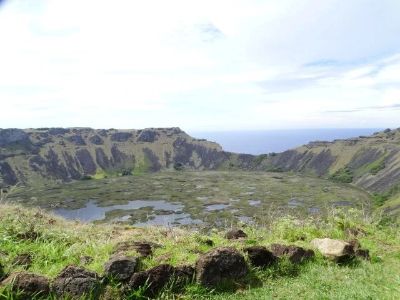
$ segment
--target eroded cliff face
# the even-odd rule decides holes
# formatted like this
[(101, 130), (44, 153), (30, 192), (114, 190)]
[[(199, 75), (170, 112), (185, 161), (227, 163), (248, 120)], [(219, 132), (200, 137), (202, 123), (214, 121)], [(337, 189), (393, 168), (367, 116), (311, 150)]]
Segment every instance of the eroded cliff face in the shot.
[(55, 180), (63, 182), (104, 174), (128, 174), (138, 172), (154, 172), (166, 169), (191, 169), (198, 170), (231, 169), (274, 171), (291, 171), (324, 178), (337, 178), (356, 185), (369, 191), (382, 193), (389, 191), (400, 184), (400, 130), (386, 130), (367, 137), (361, 137), (330, 142), (315, 142), (281, 153), (256, 156), (245, 154), (237, 154), (226, 152), (216, 143), (193, 138), (178, 128), (152, 128), (140, 130), (129, 130), (77, 128), (44, 128), (40, 129), (0, 129), (0, 185), (12, 185), (20, 182), (28, 185), (49, 180)]
[(400, 184), (400, 129), (375, 133), (374, 135), (342, 140), (336, 140), (332, 142), (313, 142), (303, 146), (277, 154), (259, 156), (256, 169), (278, 171), (291, 171), (303, 173), (309, 175), (330, 178), (338, 178), (350, 182), (371, 192), (387, 192), (392, 188)]
[(0, 129), (0, 185), (12, 185), (18, 183), (31, 184), (48, 180), (56, 180), (64, 182), (98, 174), (142, 172), (148, 171), (153, 172), (164, 169), (185, 168), (201, 170), (217, 168), (228, 161), (234, 154), (224, 152), (218, 144), (204, 140), (199, 140), (191, 137), (178, 128), (152, 128), (140, 130), (98, 130), (87, 128), (44, 128), (40, 129)]

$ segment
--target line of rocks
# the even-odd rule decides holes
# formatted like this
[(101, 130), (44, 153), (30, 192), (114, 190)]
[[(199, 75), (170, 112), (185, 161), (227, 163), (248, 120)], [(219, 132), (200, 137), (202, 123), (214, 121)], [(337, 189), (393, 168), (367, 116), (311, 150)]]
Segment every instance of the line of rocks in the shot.
[[(232, 247), (218, 247), (200, 255), (194, 266), (185, 265), (175, 267), (168, 264), (162, 264), (140, 272), (140, 258), (126, 255), (127, 251), (135, 250), (143, 257), (147, 257), (153, 254), (152, 249), (161, 245), (147, 243), (126, 242), (117, 245), (115, 253), (104, 266), (104, 277), (80, 267), (71, 265), (63, 269), (52, 282), (46, 277), (26, 272), (13, 273), (4, 280), (1, 285), (10, 285), (13, 291), (20, 291), (27, 298), (37, 295), (45, 296), (53, 293), (58, 297), (70, 296), (78, 298), (88, 294), (93, 299), (97, 299), (101, 293), (103, 288), (109, 280), (120, 282), (124, 291), (128, 293), (141, 288), (145, 288), (145, 295), (149, 297), (155, 297), (168, 283), (176, 289), (180, 289), (185, 285), (195, 281), (206, 288), (213, 288), (226, 281), (239, 281), (245, 279), (249, 272), (248, 262), (252, 267), (266, 268), (278, 263), (280, 259), (285, 258), (294, 264), (299, 264), (314, 257), (315, 251), (292, 245), (271, 244), (268, 250), (265, 246), (256, 246), (246, 247), (242, 249), (247, 255), (247, 262), (244, 255), (239, 250)], [(315, 239), (310, 243), (324, 256), (339, 263), (357, 256), (369, 259), (368, 250), (362, 249), (359, 243), (355, 240), (349, 242), (327, 239)], [(231, 231), (225, 237), (229, 239), (243, 239), (248, 236), (242, 231)], [(3, 269), (0, 264), (0, 276)]]

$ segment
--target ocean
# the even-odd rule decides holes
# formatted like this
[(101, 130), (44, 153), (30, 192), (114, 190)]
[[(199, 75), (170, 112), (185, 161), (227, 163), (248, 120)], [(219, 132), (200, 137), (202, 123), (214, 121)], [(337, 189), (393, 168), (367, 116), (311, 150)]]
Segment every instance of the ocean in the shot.
[(240, 131), (209, 132), (191, 131), (187, 133), (196, 138), (200, 138), (205, 139), (219, 143), (225, 151), (240, 153), (255, 154), (262, 154), (274, 152), (282, 152), (308, 143), (312, 141), (332, 141), (335, 139), (342, 139), (370, 135), (383, 129), (371, 128), (350, 128), (346, 129), (304, 129), (286, 130)]

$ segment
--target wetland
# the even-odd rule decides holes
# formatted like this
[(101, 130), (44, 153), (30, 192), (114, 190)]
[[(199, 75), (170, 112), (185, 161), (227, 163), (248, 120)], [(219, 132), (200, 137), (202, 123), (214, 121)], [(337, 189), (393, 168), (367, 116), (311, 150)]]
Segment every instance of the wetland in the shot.
[(40, 207), (63, 217), (88, 222), (116, 222), (140, 226), (151, 225), (174, 226), (192, 226), (227, 227), (239, 223), (258, 224), (263, 225), (277, 215), (314, 215), (323, 214), (333, 207), (358, 207), (369, 208), (371, 201), (369, 194), (351, 185), (334, 182), (327, 180), (288, 173), (278, 173), (237, 171), (233, 172), (217, 171), (166, 171), (155, 173), (146, 173), (141, 175), (77, 181), (71, 183), (47, 185), (32, 187), (21, 187), (9, 197), (10, 201), (17, 202), (27, 205)]

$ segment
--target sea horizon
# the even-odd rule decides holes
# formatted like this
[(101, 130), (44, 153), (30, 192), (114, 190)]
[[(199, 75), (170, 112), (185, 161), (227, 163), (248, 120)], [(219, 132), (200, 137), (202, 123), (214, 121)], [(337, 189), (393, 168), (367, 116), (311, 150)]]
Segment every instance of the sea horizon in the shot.
[(199, 139), (205, 139), (220, 144), (225, 151), (240, 153), (255, 154), (253, 155), (264, 154), (274, 152), (283, 152), (309, 143), (315, 141), (332, 141), (338, 139), (342, 139), (353, 138), (366, 135), (370, 135), (378, 131), (384, 130), (381, 128), (327, 128), (311, 129), (284, 129), (262, 130), (238, 130), (216, 131), (198, 131), (194, 130), (186, 131), (189, 135)]

